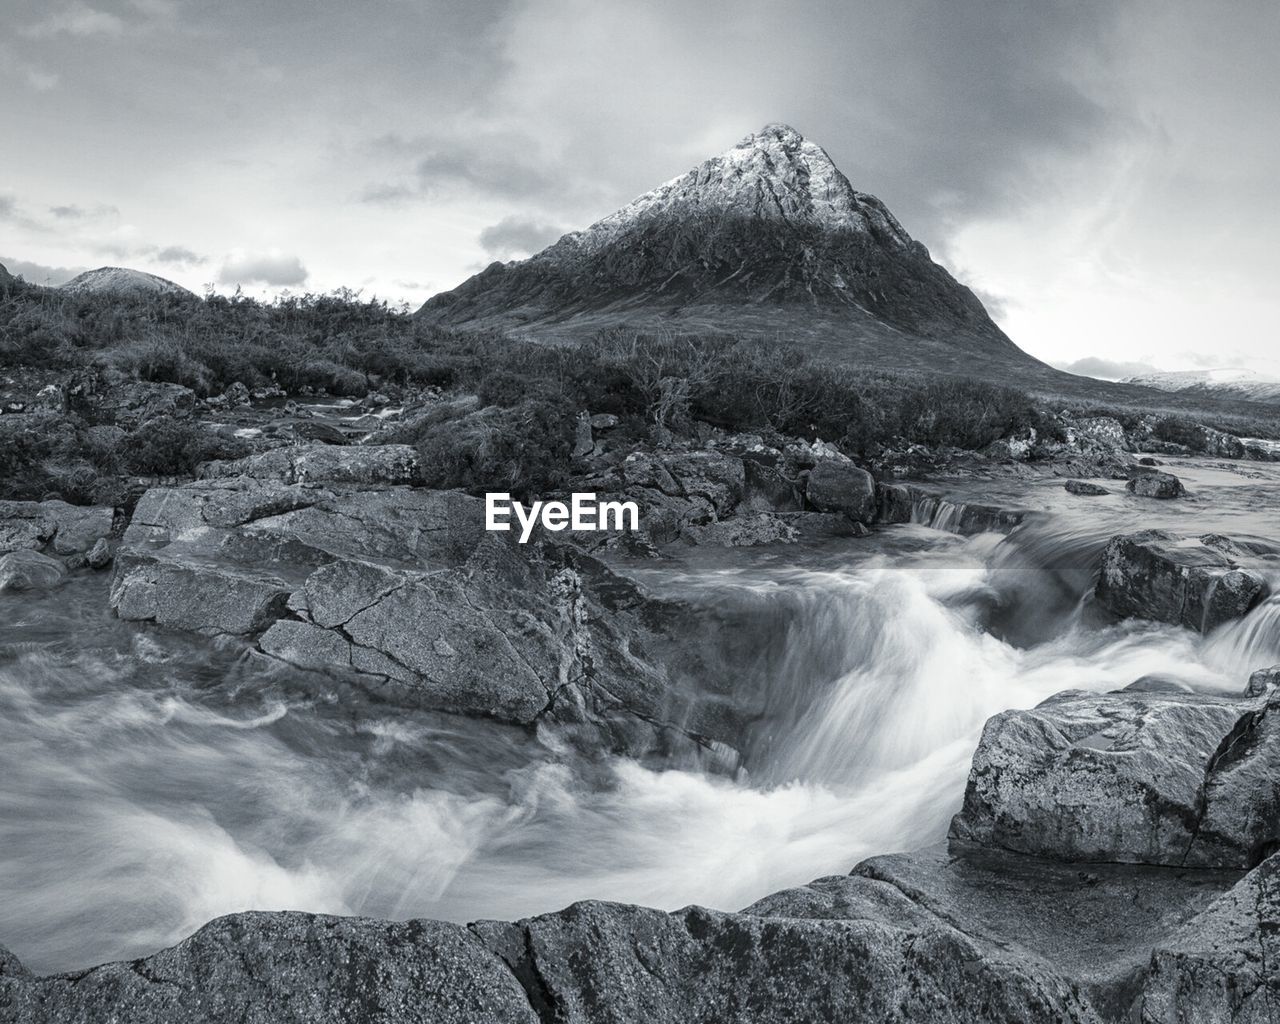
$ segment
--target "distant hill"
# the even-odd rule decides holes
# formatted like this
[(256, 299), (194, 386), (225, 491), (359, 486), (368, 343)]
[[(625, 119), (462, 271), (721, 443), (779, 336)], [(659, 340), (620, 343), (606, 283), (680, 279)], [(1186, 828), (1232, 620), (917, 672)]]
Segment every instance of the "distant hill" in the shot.
[(571, 233), (527, 260), (494, 264), (453, 290), (430, 298), (417, 315), (443, 325), (503, 328), (519, 335), (550, 339), (581, 337), (615, 324), (670, 332), (751, 334), (793, 342), (832, 357), (883, 366), (958, 372), (992, 371), (1060, 375), (1019, 349), (993, 322), (976, 296), (934, 261), (877, 198), (855, 189), (822, 149), (788, 126), (775, 124), (745, 138), (737, 146), (644, 195), (585, 230)]
[(1221, 368), (1216, 369), (1149, 373), (1124, 379), (1123, 383), (1151, 388), (1188, 397), (1201, 396), (1222, 399), (1235, 398), (1272, 404), (1280, 404), (1280, 381), (1267, 378), (1254, 371), (1241, 368)]
[(103, 267), (82, 273), (58, 287), (59, 291), (75, 295), (109, 294), (128, 295), (168, 294), (178, 296), (196, 297), (191, 291), (167, 279), (141, 271), (117, 267)]

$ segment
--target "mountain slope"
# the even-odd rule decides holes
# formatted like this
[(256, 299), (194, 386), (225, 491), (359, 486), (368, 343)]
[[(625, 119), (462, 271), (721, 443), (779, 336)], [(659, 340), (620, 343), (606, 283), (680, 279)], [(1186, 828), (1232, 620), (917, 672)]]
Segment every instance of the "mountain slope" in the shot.
[(59, 290), (75, 295), (113, 294), (152, 295), (166, 294), (180, 296), (195, 297), (194, 293), (167, 279), (141, 271), (116, 267), (102, 267), (81, 274), (59, 286)]
[(822, 149), (785, 125), (768, 125), (727, 152), (644, 195), (585, 230), (568, 234), (528, 260), (493, 264), (452, 291), (432, 297), (418, 315), (440, 324), (494, 327), (542, 338), (578, 337), (615, 324), (679, 332), (734, 332), (794, 340), (830, 354), (885, 365), (966, 371), (976, 362), (1048, 369), (1018, 349), (992, 321), (977, 298), (931, 258), (876, 197), (855, 190)]

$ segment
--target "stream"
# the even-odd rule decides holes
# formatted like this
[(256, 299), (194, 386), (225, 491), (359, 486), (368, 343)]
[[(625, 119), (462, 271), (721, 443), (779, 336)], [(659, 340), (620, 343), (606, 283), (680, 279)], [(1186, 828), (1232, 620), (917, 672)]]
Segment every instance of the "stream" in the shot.
[(461, 717), (398, 709), (316, 676), (266, 675), (243, 655), (243, 646), (119, 622), (107, 609), (108, 575), (81, 573), (44, 595), (0, 595), (0, 942), (38, 973), (153, 953), (221, 914), (250, 909), (289, 909), (395, 918), (512, 918), (549, 911), (588, 897), (672, 908), (693, 903), (734, 911), (775, 890), (850, 869), (865, 856), (913, 848), (942, 838), (961, 800), (970, 759), (985, 719), (1003, 709), (1030, 706), (1063, 689), (1109, 690), (1155, 674), (1203, 690), (1240, 692), (1251, 670), (1280, 662), (1280, 598), (1205, 637), (1157, 623), (1109, 621), (1088, 595), (1101, 546), (1114, 534), (1158, 525), (1190, 533), (1275, 536), (1266, 508), (1280, 506), (1280, 465), (1171, 460), (1191, 493), (1184, 500), (1162, 503), (1128, 496), (1117, 481), (1103, 498), (1076, 497), (1054, 480), (958, 483), (947, 493), (1035, 511), (1012, 534), (962, 537), (921, 524), (883, 528), (864, 539), (768, 549), (688, 549), (675, 560), (627, 566), (651, 589), (691, 601), (726, 624), (749, 622), (771, 654), (756, 666), (771, 707), (734, 777), (623, 759), (576, 756), (546, 727), (536, 733)]

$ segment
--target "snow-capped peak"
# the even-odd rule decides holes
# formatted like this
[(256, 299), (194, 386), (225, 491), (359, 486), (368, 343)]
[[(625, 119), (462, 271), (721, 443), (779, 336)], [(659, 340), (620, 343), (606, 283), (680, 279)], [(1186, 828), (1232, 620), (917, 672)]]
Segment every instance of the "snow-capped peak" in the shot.
[(616, 239), (637, 223), (658, 215), (687, 219), (709, 215), (723, 215), (778, 219), (801, 225), (875, 235), (882, 243), (902, 248), (913, 242), (887, 208), (875, 197), (855, 190), (823, 149), (786, 124), (772, 123), (742, 139), (736, 146), (643, 195), (583, 231), (570, 234), (561, 241), (584, 253), (594, 251)]

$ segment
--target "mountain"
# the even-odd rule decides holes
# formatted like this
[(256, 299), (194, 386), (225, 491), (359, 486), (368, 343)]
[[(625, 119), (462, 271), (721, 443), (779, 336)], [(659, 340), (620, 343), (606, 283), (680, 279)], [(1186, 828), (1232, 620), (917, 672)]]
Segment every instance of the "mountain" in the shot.
[(1201, 396), (1224, 398), (1237, 398), (1280, 405), (1280, 380), (1266, 378), (1255, 371), (1241, 368), (1220, 368), (1204, 370), (1157, 372), (1127, 378), (1122, 382), (1189, 396)]
[(154, 295), (165, 294), (177, 296), (195, 297), (194, 293), (173, 282), (161, 277), (133, 269), (114, 267), (103, 267), (87, 271), (58, 286), (59, 290), (75, 295), (111, 294), (124, 295)]
[(13, 276), (4, 265), (0, 262), (0, 285), (7, 285), (15, 280)]
[(584, 230), (570, 233), (528, 260), (493, 264), (455, 289), (428, 299), (417, 315), (443, 325), (501, 328), (520, 336), (546, 338), (581, 337), (612, 325), (683, 333), (728, 332), (797, 341), (826, 354), (874, 364), (972, 372), (976, 363), (1055, 373), (1017, 348), (993, 322), (976, 296), (930, 258), (879, 199), (855, 189), (823, 149), (786, 125), (771, 124), (720, 155), (644, 195)]

